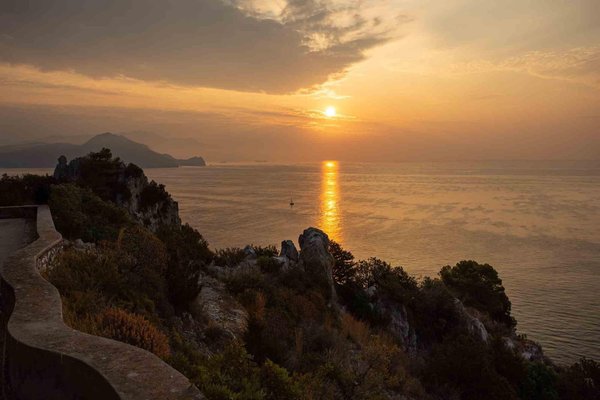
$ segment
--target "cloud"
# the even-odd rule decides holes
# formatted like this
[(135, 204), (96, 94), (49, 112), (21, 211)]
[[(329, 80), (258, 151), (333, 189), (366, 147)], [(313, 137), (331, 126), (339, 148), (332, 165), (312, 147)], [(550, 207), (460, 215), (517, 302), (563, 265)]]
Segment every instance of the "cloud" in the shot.
[(574, 82), (600, 89), (600, 46), (582, 47), (558, 50), (541, 50), (526, 52), (520, 55), (498, 60), (474, 60), (467, 62), (451, 64), (448, 70), (453, 73), (476, 73), (490, 71), (508, 71), (526, 73), (543, 79), (556, 79)]
[(271, 18), (267, 12), (255, 5), (215, 0), (175, 0), (155, 2), (140, 0), (111, 0), (105, 1), (63, 0), (57, 1), (32, 0), (25, 2), (0, 2), (0, 61), (33, 65), (44, 70), (71, 70), (93, 77), (125, 76), (141, 80), (162, 81), (184, 85), (276, 93), (293, 92), (323, 83), (333, 75), (342, 73), (351, 65), (364, 59), (365, 51), (392, 38), (392, 25), (385, 24), (373, 13), (365, 16), (356, 4), (305, 0), (290, 0)]

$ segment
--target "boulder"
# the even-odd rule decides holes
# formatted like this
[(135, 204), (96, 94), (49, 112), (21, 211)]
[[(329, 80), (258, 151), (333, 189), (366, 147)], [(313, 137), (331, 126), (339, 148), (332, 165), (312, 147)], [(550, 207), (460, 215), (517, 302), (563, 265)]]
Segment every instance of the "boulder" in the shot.
[(470, 313), (459, 299), (455, 298), (454, 301), (455, 306), (461, 318), (464, 322), (466, 326), (468, 333), (473, 336), (477, 338), (483, 342), (487, 343), (489, 339), (489, 333), (480, 319)]
[(290, 240), (286, 240), (282, 241), (281, 246), (280, 257), (286, 257), (291, 261), (298, 262), (299, 258), (299, 255), (294, 243)]
[(242, 340), (243, 336), (246, 331), (248, 322), (248, 313), (242, 305), (228, 293), (224, 285), (221, 281), (206, 276), (202, 278), (202, 288), (196, 299), (192, 303), (189, 307), (194, 318), (198, 320), (206, 320), (209, 326), (218, 327), (224, 335), (230, 341), (235, 341)]
[(388, 321), (387, 328), (394, 338), (398, 340), (405, 351), (409, 354), (416, 354), (417, 350), (417, 336), (415, 330), (410, 326), (407, 309), (404, 305), (399, 306), (379, 299), (376, 304), (376, 308), (381, 314), (385, 316)]
[(310, 227), (303, 232), (299, 237), (299, 242), (301, 250), (299, 258), (306, 272), (312, 275), (314, 279), (322, 283), (324, 288), (327, 290), (327, 295), (331, 305), (336, 305), (336, 295), (332, 272), (335, 261), (333, 257), (329, 252), (329, 239), (327, 234), (316, 228)]
[(255, 250), (252, 246), (248, 245), (246, 245), (243, 250), (245, 254), (246, 258), (255, 259), (257, 258), (257, 254)]

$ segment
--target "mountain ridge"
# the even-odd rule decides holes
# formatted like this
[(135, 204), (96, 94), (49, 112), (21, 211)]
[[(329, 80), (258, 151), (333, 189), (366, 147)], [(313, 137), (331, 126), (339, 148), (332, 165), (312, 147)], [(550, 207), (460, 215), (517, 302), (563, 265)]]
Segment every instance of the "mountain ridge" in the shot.
[(0, 168), (42, 168), (55, 166), (58, 158), (63, 155), (70, 159), (83, 156), (91, 152), (96, 152), (104, 148), (110, 148), (113, 154), (127, 162), (133, 163), (143, 168), (173, 168), (181, 166), (205, 166), (206, 164), (203, 158), (199, 156), (192, 157), (188, 159), (178, 159), (168, 154), (158, 153), (146, 145), (132, 140), (122, 135), (105, 132), (91, 138), (81, 145), (66, 143), (40, 143), (0, 146)]

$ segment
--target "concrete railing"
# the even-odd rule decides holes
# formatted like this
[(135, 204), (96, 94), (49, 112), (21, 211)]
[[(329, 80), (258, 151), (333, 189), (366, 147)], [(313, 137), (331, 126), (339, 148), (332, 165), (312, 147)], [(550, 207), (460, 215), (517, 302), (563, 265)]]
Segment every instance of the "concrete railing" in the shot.
[(38, 238), (6, 259), (1, 272), (0, 301), (1, 317), (0, 334), (4, 337), (2, 353), (3, 385), (14, 399), (130, 399), (134, 400), (151, 399), (204, 399), (200, 392), (181, 374), (150, 352), (116, 341), (83, 333), (66, 326), (63, 321), (61, 297), (57, 289), (38, 273), (38, 263), (48, 258), (62, 242), (61, 236), (55, 229), (48, 206), (34, 207), (0, 208), (0, 218), (36, 218)]

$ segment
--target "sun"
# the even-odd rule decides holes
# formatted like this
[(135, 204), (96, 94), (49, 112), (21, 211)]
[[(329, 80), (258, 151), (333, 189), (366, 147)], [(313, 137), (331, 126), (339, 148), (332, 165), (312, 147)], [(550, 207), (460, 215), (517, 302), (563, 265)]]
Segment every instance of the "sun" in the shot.
[(335, 107), (331, 106), (330, 106), (325, 109), (324, 114), (327, 117), (331, 118), (336, 116), (337, 114)]

